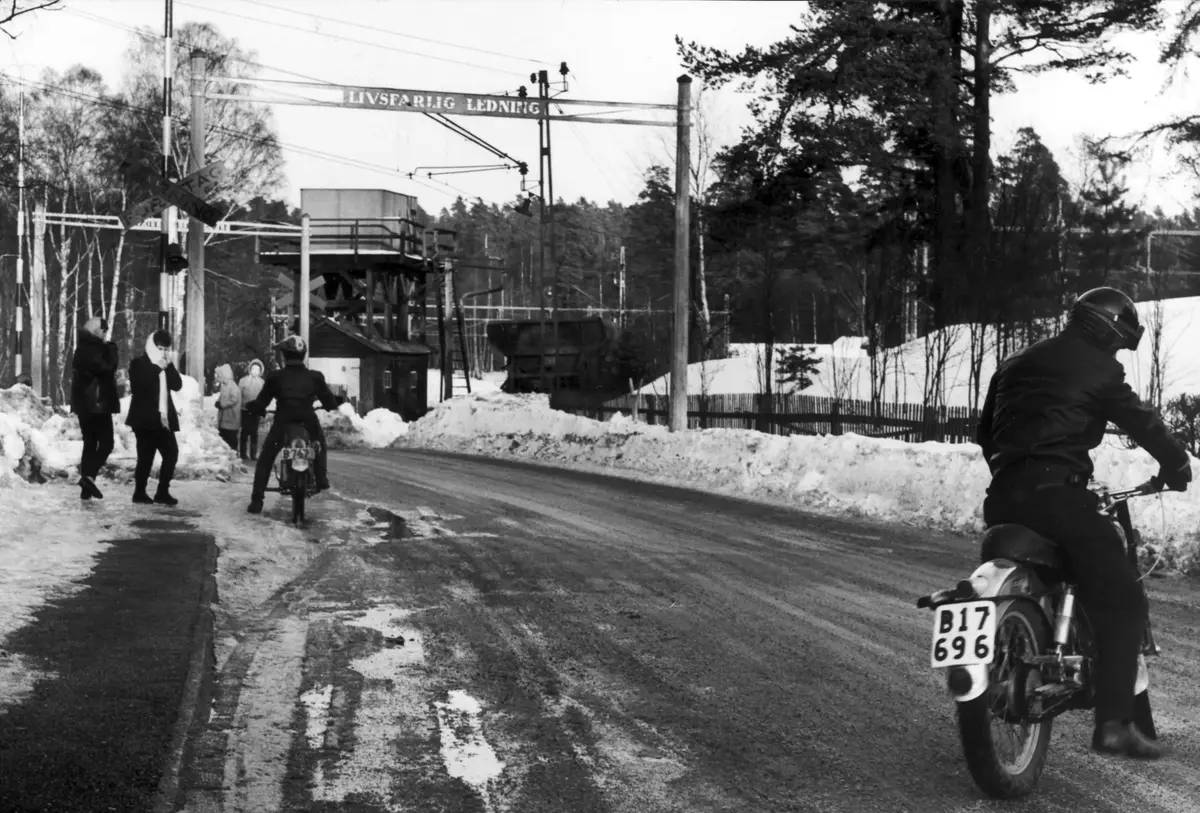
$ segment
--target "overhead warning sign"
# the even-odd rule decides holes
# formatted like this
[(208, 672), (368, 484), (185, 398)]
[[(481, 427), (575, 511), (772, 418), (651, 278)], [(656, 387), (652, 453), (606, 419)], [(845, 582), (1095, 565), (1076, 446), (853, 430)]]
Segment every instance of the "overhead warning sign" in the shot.
[(432, 93), (428, 91), (362, 87), (343, 87), (342, 106), (377, 109), (406, 110), (434, 113), (525, 118), (537, 118), (543, 115), (544, 106), (541, 99), (461, 93)]

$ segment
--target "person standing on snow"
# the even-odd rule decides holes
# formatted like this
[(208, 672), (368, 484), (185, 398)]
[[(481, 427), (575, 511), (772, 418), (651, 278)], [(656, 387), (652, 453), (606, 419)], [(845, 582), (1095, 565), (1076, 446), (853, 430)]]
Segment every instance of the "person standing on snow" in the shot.
[(216, 368), (214, 375), (219, 391), (217, 402), (218, 416), (218, 433), (233, 450), (238, 450), (238, 437), (241, 423), (242, 403), (241, 390), (234, 380), (232, 367), (228, 364), (222, 364)]
[(96, 485), (94, 480), (114, 449), (114, 429), (112, 416), (120, 411), (116, 377), (119, 361), (117, 345), (106, 338), (108, 323), (103, 317), (92, 317), (85, 322), (78, 335), (77, 345), (72, 359), (71, 410), (77, 415), (83, 438), (83, 449), (79, 466), (80, 475), (81, 499), (102, 499), (103, 495)]
[[(174, 433), (179, 431), (179, 420), (170, 392), (182, 390), (182, 378), (176, 366), (171, 334), (164, 330), (157, 330), (146, 341), (144, 355), (134, 359), (128, 368), (131, 400), (126, 423), (133, 431), (136, 439), (137, 457), (133, 503), (156, 503), (173, 506), (179, 502), (168, 492), (178, 458), (178, 446)], [(152, 499), (146, 489), (156, 451), (161, 457), (157, 492)]]
[(259, 424), (260, 420), (258, 416), (245, 409), (245, 405), (252, 403), (262, 391), (263, 385), (263, 363), (258, 359), (252, 359), (248, 366), (247, 374), (240, 379), (239, 385), (242, 402), (242, 411), (240, 437), (240, 457), (244, 460), (257, 460)]

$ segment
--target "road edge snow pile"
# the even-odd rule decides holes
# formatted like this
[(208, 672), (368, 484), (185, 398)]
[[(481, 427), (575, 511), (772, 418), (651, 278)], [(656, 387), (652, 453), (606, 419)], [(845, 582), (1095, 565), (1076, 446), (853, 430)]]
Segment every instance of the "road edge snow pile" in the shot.
[[(493, 393), (457, 397), (441, 404), (415, 423), (393, 445), (518, 458), (560, 465), (610, 468), (664, 482), (709, 489), (727, 494), (781, 500), (808, 510), (829, 514), (849, 514), (972, 535), (983, 531), (982, 504), (990, 475), (976, 444), (913, 443), (848, 434), (840, 436), (774, 436), (747, 430), (711, 429), (672, 433), (665, 427), (637, 423), (619, 414), (606, 423), (551, 409), (547, 396)], [(1152, 554), (1162, 556), (1164, 566), (1187, 572), (1200, 567), (1200, 487), (1180, 494), (1131, 501), (1132, 516)], [(1095, 451), (1096, 478), (1116, 488), (1141, 483), (1158, 470), (1150, 455), (1106, 444)]]
[[(56, 478), (77, 479), (82, 437), (77, 417), (66, 408), (47, 406), (28, 386), (17, 385), (0, 391), (0, 487), (8, 485), (8, 478), (15, 477), (36, 482)], [(183, 388), (172, 395), (179, 416), (180, 430), (176, 435), (180, 453), (174, 479), (211, 479), (228, 482), (241, 469), (237, 455), (216, 433), (216, 409), (201, 394), (200, 384), (191, 376), (183, 376)], [(120, 479), (130, 479), (136, 463), (136, 442), (132, 430), (124, 424), (131, 399), (121, 398), (119, 415), (114, 416), (114, 449), (103, 474)], [(157, 476), (157, 459), (151, 477)]]
[(407, 431), (408, 426), (398, 414), (386, 408), (375, 408), (360, 418), (351, 404), (342, 404), (335, 412), (321, 410), (317, 413), (326, 437), (328, 449), (386, 448)]

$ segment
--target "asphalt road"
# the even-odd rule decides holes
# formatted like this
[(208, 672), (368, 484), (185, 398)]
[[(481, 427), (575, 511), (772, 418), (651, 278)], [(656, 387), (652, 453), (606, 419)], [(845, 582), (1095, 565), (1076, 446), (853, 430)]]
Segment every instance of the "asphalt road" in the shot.
[[(917, 811), (1200, 811), (1200, 588), (1178, 579), (1150, 579), (1151, 608), (1162, 655), (1151, 661), (1152, 693), (1160, 735), (1176, 750), (1154, 765), (1102, 758), (1087, 752), (1091, 720), (1081, 712), (1059, 719), (1039, 793), (1015, 804), (986, 801), (971, 782), (960, 752), (952, 703), (928, 665), (929, 614), (914, 607), (914, 598), (965, 577), (977, 559), (973, 540), (910, 529), (827, 519), (792, 510), (613, 478), (440, 453), (388, 450), (331, 453), (331, 478), (340, 500), (315, 500), (311, 509), (317, 554), (305, 575), (243, 626), (240, 645), (223, 667), (210, 751), (219, 753), (225, 781), (188, 809), (354, 811), (830, 811), (853, 813)], [(457, 696), (466, 712), (438, 706)]]

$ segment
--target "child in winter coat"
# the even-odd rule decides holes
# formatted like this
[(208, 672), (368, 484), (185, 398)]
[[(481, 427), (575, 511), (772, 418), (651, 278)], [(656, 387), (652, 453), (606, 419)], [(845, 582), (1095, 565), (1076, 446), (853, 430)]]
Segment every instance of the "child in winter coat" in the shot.
[(215, 379), (220, 391), (217, 401), (218, 417), (218, 432), (234, 451), (238, 449), (238, 437), (241, 423), (242, 401), (241, 391), (233, 377), (232, 367), (227, 363), (217, 367), (215, 371)]
[(239, 384), (243, 405), (240, 444), (240, 457), (244, 460), (257, 460), (259, 426), (260, 418), (255, 414), (245, 411), (245, 405), (253, 402), (259, 395), (264, 385), (262, 361), (254, 358), (248, 365), (247, 374), (240, 379)]

